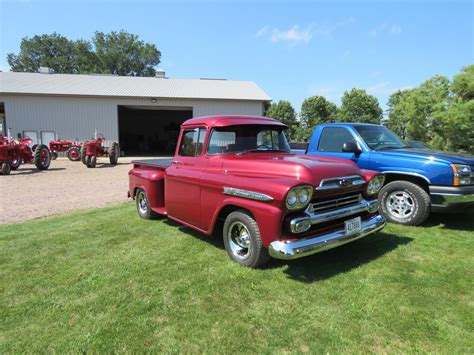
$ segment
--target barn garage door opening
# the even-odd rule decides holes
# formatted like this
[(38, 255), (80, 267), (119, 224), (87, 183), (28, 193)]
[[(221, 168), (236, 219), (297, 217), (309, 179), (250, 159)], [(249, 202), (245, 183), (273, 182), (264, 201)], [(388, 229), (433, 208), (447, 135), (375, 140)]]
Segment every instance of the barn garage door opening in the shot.
[(169, 156), (174, 154), (174, 150), (176, 145), (181, 124), (186, 120), (192, 118), (193, 114), (192, 108), (164, 108), (148, 107), (126, 106), (119, 106), (118, 111), (119, 135), (119, 140), (121, 149), (126, 156), (139, 155), (162, 155)]

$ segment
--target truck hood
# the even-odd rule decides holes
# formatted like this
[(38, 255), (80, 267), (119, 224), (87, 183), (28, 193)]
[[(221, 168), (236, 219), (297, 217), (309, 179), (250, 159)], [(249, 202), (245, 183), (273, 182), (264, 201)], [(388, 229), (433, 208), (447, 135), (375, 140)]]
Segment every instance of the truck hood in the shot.
[(415, 158), (419, 158), (423, 160), (429, 159), (433, 159), (443, 161), (449, 163), (465, 164), (470, 165), (474, 165), (474, 156), (466, 154), (433, 150), (429, 149), (406, 148), (402, 149), (397, 149), (380, 151), (376, 151), (373, 153), (379, 154), (383, 156), (398, 157), (402, 158), (405, 157)]
[(321, 157), (318, 156), (287, 154), (248, 153), (240, 156), (234, 155), (224, 158), (223, 168), (226, 173), (237, 176), (271, 178), (290, 178), (299, 180), (317, 186), (324, 179), (338, 177), (358, 175), (364, 176), (356, 164), (350, 161), (337, 158)]

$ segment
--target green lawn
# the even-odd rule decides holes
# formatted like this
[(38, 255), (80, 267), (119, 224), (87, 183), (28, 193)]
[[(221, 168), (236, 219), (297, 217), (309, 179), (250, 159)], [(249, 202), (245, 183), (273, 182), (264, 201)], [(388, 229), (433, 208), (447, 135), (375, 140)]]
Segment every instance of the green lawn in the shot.
[(231, 262), (218, 238), (210, 239), (168, 220), (146, 221), (138, 218), (132, 203), (71, 214), (48, 219), (0, 227), (0, 352), (79, 352), (144, 351), (233, 353), (248, 352), (417, 352), (474, 353), (474, 215), (434, 216), (425, 227), (412, 228), (390, 225), (381, 233), (324, 253), (290, 262), (272, 261), (266, 269), (251, 270)]

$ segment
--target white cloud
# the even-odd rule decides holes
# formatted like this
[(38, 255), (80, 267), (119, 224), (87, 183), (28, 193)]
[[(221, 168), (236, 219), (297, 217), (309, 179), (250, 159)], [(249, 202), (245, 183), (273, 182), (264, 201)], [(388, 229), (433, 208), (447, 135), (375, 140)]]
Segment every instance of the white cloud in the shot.
[(323, 24), (313, 23), (303, 28), (302, 26), (296, 24), (287, 29), (283, 29), (276, 27), (264, 26), (257, 31), (255, 35), (257, 37), (262, 37), (274, 43), (285, 42), (294, 45), (300, 43), (309, 43), (314, 37), (329, 38), (339, 29), (354, 24), (356, 19), (353, 17), (349, 17), (333, 23), (321, 23)]
[(390, 33), (395, 34), (400, 34), (402, 31), (401, 27), (397, 25), (392, 25), (390, 31)]
[(307, 43), (311, 40), (313, 36), (310, 27), (308, 27), (304, 30), (301, 30), (297, 24), (286, 31), (282, 31), (278, 28), (274, 28), (270, 37), (271, 42), (278, 42), (283, 41), (290, 42), (295, 44), (301, 42)]
[(366, 89), (367, 93), (377, 96), (380, 95), (390, 95), (397, 91), (403, 90), (412, 88), (410, 86), (402, 87), (392, 87), (388, 81), (383, 81), (385, 82), (380, 82), (375, 84), (371, 86)]
[(369, 35), (373, 37), (378, 37), (376, 36), (386, 33), (395, 34), (399, 34), (403, 31), (402, 30), (401, 26), (394, 24), (382, 23), (369, 31)]
[(257, 30), (256, 37), (260, 37), (264, 35), (268, 32), (269, 28), (269, 26), (266, 26), (262, 27), (258, 32)]

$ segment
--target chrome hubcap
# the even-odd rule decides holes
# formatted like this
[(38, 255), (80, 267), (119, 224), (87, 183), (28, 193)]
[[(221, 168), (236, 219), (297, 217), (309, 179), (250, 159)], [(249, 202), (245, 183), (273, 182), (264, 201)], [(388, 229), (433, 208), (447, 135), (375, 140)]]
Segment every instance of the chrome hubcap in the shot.
[(395, 191), (389, 195), (386, 201), (386, 207), (390, 214), (397, 218), (405, 218), (409, 217), (414, 214), (415, 210), (415, 203), (414, 199), (411, 195), (404, 191)]
[(145, 195), (143, 192), (139, 192), (137, 199), (138, 199), (138, 207), (141, 214), (146, 214), (148, 209), (148, 203)]
[(243, 223), (239, 222), (235, 222), (231, 224), (228, 230), (227, 237), (230, 248), (234, 256), (242, 260), (248, 258), (250, 255), (252, 250), (252, 246), (250, 233), (247, 228)]

